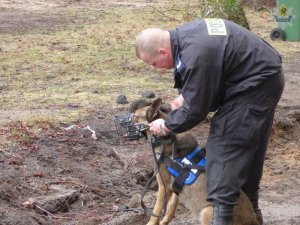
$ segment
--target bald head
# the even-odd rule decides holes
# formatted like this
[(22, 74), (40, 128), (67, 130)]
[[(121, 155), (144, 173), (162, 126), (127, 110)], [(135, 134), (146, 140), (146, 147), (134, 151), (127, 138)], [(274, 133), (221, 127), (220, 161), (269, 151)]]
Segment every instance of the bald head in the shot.
[(136, 47), (136, 54), (140, 59), (142, 54), (152, 57), (158, 54), (158, 49), (161, 48), (170, 48), (170, 36), (168, 31), (159, 29), (157, 28), (150, 28), (143, 30), (136, 38), (135, 49)]

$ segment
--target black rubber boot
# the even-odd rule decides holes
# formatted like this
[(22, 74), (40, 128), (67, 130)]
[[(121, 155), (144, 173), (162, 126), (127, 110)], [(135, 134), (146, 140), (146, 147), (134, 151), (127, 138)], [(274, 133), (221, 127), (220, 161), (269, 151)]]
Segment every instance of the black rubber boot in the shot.
[(233, 225), (233, 206), (221, 205), (214, 205), (213, 208), (213, 216), (211, 225)]
[(264, 224), (263, 223), (263, 219), (261, 209), (259, 208), (258, 199), (259, 198), (258, 191), (257, 192), (249, 193), (246, 192), (246, 194), (248, 197), (251, 203), (255, 213), (258, 221), (260, 225)]

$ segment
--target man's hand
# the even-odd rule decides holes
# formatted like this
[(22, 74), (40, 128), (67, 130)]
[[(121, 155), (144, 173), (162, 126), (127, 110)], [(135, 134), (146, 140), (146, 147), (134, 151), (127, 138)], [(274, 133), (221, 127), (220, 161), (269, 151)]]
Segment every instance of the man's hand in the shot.
[(171, 132), (165, 125), (165, 121), (162, 119), (159, 119), (155, 120), (151, 123), (149, 124), (150, 128), (150, 131), (153, 135), (158, 136), (165, 136), (169, 133)]
[(181, 93), (179, 96), (174, 99), (170, 102), (171, 108), (173, 110), (180, 108), (183, 104), (184, 100), (183, 96), (182, 95)]

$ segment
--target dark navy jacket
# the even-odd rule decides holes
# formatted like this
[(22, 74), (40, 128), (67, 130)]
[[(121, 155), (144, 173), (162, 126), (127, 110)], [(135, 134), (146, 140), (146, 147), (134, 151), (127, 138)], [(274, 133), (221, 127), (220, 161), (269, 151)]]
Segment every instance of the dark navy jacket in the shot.
[(221, 105), (247, 93), (255, 92), (257, 87), (281, 71), (281, 58), (278, 52), (267, 43), (255, 34), (240, 26), (230, 21), (218, 19), (202, 19), (181, 25), (174, 30), (170, 30), (171, 45), (173, 56), (176, 66), (174, 73), (175, 87), (180, 89), (185, 101), (183, 107), (171, 112), (166, 120), (165, 125), (174, 132), (183, 132), (190, 129), (206, 118), (208, 112), (214, 111)]

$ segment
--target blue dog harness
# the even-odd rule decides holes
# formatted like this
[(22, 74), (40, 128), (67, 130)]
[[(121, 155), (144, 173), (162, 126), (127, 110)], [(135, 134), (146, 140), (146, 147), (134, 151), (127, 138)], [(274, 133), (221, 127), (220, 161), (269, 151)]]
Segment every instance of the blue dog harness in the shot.
[(172, 186), (173, 191), (178, 195), (181, 191), (184, 185), (189, 185), (193, 184), (201, 173), (205, 171), (206, 161), (206, 152), (205, 148), (196, 147), (197, 148), (183, 157), (173, 158), (168, 156), (160, 155), (162, 156), (157, 156), (159, 164), (166, 164), (168, 171), (174, 178), (174, 182)]
[[(174, 181), (172, 186), (172, 190), (178, 195), (182, 190), (185, 185), (189, 185), (193, 184), (201, 173), (205, 171), (206, 158), (206, 152), (205, 148), (198, 147), (184, 156), (182, 157), (176, 157), (177, 153), (177, 142), (175, 134), (171, 133), (169, 138), (161, 138), (153, 136), (149, 140), (151, 145), (153, 154), (157, 169), (152, 177), (146, 184), (142, 192), (141, 197), (141, 205), (144, 210), (145, 214), (149, 216), (160, 217), (165, 215), (166, 210), (167, 206), (166, 191), (163, 199), (163, 212), (158, 215), (153, 213), (151, 209), (146, 206), (143, 200), (145, 195), (147, 191), (151, 185), (153, 180), (156, 178), (156, 174), (159, 173), (161, 164), (164, 164), (167, 168), (168, 172), (174, 177)], [(162, 150), (162, 154), (156, 154), (155, 149), (159, 146), (163, 146), (167, 144), (172, 145), (172, 152), (171, 156), (166, 156)]]
[[(193, 170), (193, 168), (189, 168), (189, 172), (183, 183), (185, 185), (190, 185), (194, 183), (197, 178), (203, 171), (206, 165), (205, 150), (199, 147), (197, 147), (194, 151), (188, 154), (183, 158), (177, 158), (175, 159), (177, 163), (181, 166), (181, 168), (186, 168), (188, 164), (189, 165), (195, 165), (199, 166), (199, 168), (195, 167)], [(179, 171), (171, 165), (168, 165), (167, 167), (170, 174), (175, 177), (175, 179), (181, 175), (179, 174), (183, 171), (180, 169)]]

